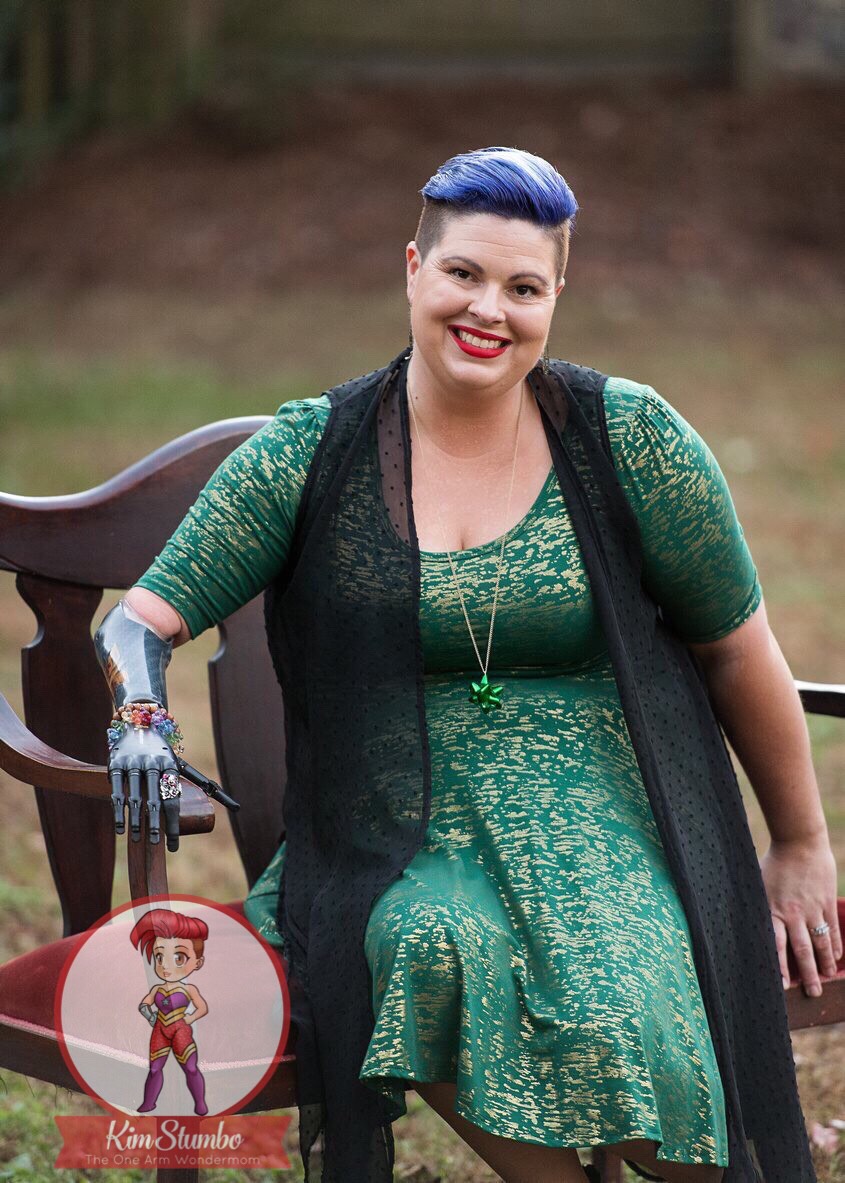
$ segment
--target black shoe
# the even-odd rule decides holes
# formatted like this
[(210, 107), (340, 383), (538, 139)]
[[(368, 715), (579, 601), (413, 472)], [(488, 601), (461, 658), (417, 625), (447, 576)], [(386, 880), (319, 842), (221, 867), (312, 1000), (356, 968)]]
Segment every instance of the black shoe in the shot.
[(659, 1183), (666, 1183), (665, 1178), (650, 1172), (628, 1159), (623, 1159), (626, 1165), (632, 1169), (635, 1174), (642, 1178)]
[[(666, 1183), (664, 1177), (652, 1174), (639, 1166), (630, 1160), (625, 1159), (623, 1160), (639, 1177), (659, 1183)], [(582, 1164), (589, 1183), (602, 1183), (601, 1175), (599, 1169), (595, 1166), (591, 1164)]]

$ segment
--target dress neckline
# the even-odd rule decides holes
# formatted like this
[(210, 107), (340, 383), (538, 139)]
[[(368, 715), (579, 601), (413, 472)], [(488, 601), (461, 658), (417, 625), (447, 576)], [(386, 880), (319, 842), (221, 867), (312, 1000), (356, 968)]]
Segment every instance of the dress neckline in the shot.
[[(459, 550), (450, 551), (452, 555), (464, 556), (482, 554), (488, 550), (500, 548), (503, 539), (509, 540), (515, 535), (519, 534), (540, 509), (545, 500), (553, 481), (556, 483), (556, 472), (552, 462), (547, 473), (544, 483), (529, 509), (521, 519), (501, 535), (489, 541)], [(442, 550), (435, 551), (420, 549), (421, 559), (432, 561), (441, 560), (447, 563), (449, 552)]]
[[(473, 557), (482, 556), (501, 546), (503, 540), (519, 535), (526, 529), (543, 507), (553, 487), (560, 487), (553, 457), (545, 481), (531, 507), (522, 518), (503, 534), (487, 542), (458, 551), (434, 551), (417, 548), (421, 562), (434, 563), (449, 561), (449, 554)], [(371, 479), (373, 483), (377, 513), (394, 544), (404, 549), (411, 547), (409, 541), (400, 534), (394, 524), (385, 498), (378, 464), (372, 466)], [(407, 400), (407, 390), (405, 384), (405, 367), (401, 368), (399, 379), (399, 397)], [(560, 433), (563, 440), (572, 430), (572, 416), (568, 413)], [(536, 393), (532, 388), (533, 397), (538, 401)]]

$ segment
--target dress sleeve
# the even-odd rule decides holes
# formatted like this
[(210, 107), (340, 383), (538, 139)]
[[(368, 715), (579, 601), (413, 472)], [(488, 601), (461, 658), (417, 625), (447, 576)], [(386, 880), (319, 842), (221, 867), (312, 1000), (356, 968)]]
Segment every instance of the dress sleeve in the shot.
[(328, 419), (330, 404), (326, 394), (315, 398), (292, 400), (282, 405), (271, 420), (234, 450), (216, 469), (165, 546), (135, 585), (155, 592), (183, 616), (193, 639), (237, 610), (270, 584), (285, 562), (309, 465)]
[(270, 862), (256, 881), (244, 900), (243, 907), (245, 917), (268, 943), (276, 947), (283, 947), (283, 941), (277, 918), (282, 875), (286, 853), (286, 840), (283, 840)]
[(611, 449), (619, 478), (637, 519), (643, 546), (643, 582), (650, 595), (661, 605), (666, 623), (687, 644), (714, 641), (733, 631), (753, 614), (762, 599), (761, 585), (726, 480), (710, 448), (689, 423), (652, 387), (619, 378), (609, 378), (605, 388), (605, 409)]

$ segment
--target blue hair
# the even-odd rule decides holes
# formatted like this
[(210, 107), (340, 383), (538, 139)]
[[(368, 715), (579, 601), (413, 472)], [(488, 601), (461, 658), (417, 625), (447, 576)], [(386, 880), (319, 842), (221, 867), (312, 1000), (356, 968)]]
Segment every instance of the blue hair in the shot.
[(467, 213), (480, 212), (527, 220), (541, 226), (553, 227), (574, 219), (579, 207), (571, 189), (562, 175), (544, 159), (521, 149), (498, 146), (478, 149), (457, 155), (443, 163), (420, 191), (424, 198), (446, 203), (457, 212)]

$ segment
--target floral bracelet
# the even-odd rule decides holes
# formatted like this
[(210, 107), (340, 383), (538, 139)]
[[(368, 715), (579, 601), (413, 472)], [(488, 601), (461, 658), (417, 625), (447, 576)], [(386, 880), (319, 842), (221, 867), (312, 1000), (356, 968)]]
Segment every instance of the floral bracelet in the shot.
[(184, 751), (183, 736), (178, 724), (172, 714), (155, 702), (136, 702), (125, 704), (115, 711), (108, 728), (108, 746), (110, 751), (116, 746), (127, 726), (135, 726), (152, 728), (167, 742), (176, 754), (181, 756)]

